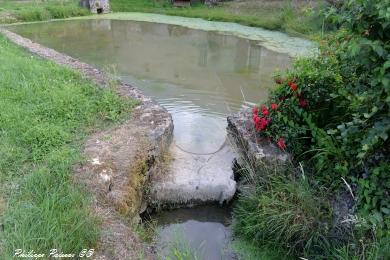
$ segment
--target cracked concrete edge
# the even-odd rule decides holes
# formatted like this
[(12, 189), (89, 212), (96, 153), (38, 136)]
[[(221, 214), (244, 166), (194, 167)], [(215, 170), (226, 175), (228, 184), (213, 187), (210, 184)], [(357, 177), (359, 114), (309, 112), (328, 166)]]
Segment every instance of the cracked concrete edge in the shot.
[[(132, 110), (131, 120), (134, 125), (146, 130), (145, 134), (150, 143), (147, 152), (146, 158), (150, 164), (147, 168), (149, 175), (154, 173), (161, 159), (167, 151), (172, 139), (173, 131), (173, 123), (172, 118), (168, 111), (151, 98), (146, 96), (135, 87), (129, 85), (119, 81), (116, 90), (118, 95), (131, 98), (139, 101), (139, 105)], [(95, 259), (133, 259), (135, 252), (128, 252), (137, 248), (145, 252), (144, 259), (154, 259), (153, 249), (149, 248), (145, 248), (132, 231), (128, 220), (115, 211), (112, 206), (103, 201), (95, 202), (92, 208), (96, 214), (102, 217), (103, 238), (99, 243), (100, 247), (103, 243), (108, 243), (110, 247), (117, 247), (118, 251), (114, 248), (107, 248), (111, 251), (120, 252), (119, 256), (107, 255), (103, 252), (97, 252)], [(58, 64), (80, 72), (83, 77), (102, 87), (109, 86), (112, 81), (109, 76), (100, 70), (67, 55), (41, 45), (8, 30), (0, 27), (0, 33), (10, 40), (10, 41), (34, 54)], [(99, 196), (92, 194), (96, 200)], [(103, 251), (108, 251), (103, 245)], [(130, 126), (125, 123), (122, 127)]]
[(291, 159), (291, 155), (281, 150), (272, 142), (266, 138), (257, 136), (252, 121), (252, 112), (250, 108), (244, 108), (237, 113), (229, 115), (227, 119), (228, 124), (227, 129), (229, 139), (239, 155), (239, 159), (238, 164), (249, 168), (255, 171), (260, 171), (268, 165), (283, 165), (288, 163)]

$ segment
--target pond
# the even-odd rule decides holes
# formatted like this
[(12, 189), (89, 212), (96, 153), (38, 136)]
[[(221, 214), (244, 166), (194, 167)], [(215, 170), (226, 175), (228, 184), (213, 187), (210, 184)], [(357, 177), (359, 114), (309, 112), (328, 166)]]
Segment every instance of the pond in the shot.
[[(115, 75), (124, 81), (141, 89), (145, 94), (153, 97), (171, 113), (175, 125), (172, 152), (177, 159), (173, 162), (172, 171), (188, 174), (207, 169), (203, 174), (232, 174), (231, 166), (234, 152), (226, 142), (226, 118), (228, 114), (266, 99), (270, 89), (273, 85), (273, 76), (275, 72), (284, 70), (290, 66), (291, 58), (288, 54), (280, 53), (266, 48), (262, 42), (223, 34), (217, 32), (196, 30), (180, 26), (147, 22), (103, 19), (91, 20), (74, 20), (27, 24), (9, 27), (13, 31), (32, 40), (86, 62)], [(230, 218), (229, 211), (217, 206), (205, 206), (192, 209), (182, 209), (164, 212), (154, 216), (160, 227), (158, 245), (164, 254), (166, 245), (174, 238), (178, 228), (182, 230), (183, 236), (188, 242), (190, 248), (201, 252), (200, 259), (230, 259), (226, 250), (231, 234), (226, 217)]]

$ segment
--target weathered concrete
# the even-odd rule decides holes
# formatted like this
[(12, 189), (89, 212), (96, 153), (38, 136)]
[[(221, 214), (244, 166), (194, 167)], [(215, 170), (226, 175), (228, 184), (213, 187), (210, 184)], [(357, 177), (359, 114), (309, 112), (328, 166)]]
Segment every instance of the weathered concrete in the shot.
[(152, 180), (151, 191), (151, 202), (156, 206), (167, 206), (171, 207), (184, 205), (188, 206), (193, 205), (204, 204), (210, 202), (217, 202), (222, 203), (231, 200), (235, 193), (236, 189), (236, 185), (232, 168), (232, 165), (235, 155), (229, 144), (226, 141), (219, 150), (211, 154), (195, 154), (184, 151), (173, 143), (170, 149), (171, 162), (167, 169), (166, 174), (157, 176), (159, 178)]
[(239, 155), (239, 165), (253, 167), (256, 169), (260, 169), (264, 167), (264, 163), (268, 164), (279, 163), (277, 164), (285, 163), (290, 159), (290, 155), (280, 149), (272, 142), (266, 138), (262, 138), (257, 135), (252, 120), (252, 112), (250, 108), (245, 108), (235, 114), (231, 115), (227, 118), (228, 124), (227, 130), (229, 138), (234, 146)]

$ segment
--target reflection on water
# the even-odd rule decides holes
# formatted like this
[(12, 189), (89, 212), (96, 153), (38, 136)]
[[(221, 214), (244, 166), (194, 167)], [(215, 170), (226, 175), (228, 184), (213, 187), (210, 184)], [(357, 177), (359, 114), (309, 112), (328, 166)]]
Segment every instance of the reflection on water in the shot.
[[(43, 44), (103, 68), (114, 65), (119, 76), (132, 76), (140, 79), (153, 80), (179, 86), (183, 93), (177, 93), (177, 89), (167, 89), (162, 87), (154, 86), (154, 94), (163, 99), (167, 97), (186, 95), (202, 108), (207, 107), (208, 101), (213, 100), (210, 105), (219, 111), (224, 112), (226, 107), (225, 102), (234, 108), (240, 107), (242, 102), (242, 91), (248, 101), (255, 102), (266, 96), (268, 87), (272, 86), (272, 73), (279, 69), (284, 69), (290, 64), (290, 58), (286, 55), (273, 52), (264, 48), (257, 42), (230, 36), (222, 35), (212, 32), (205, 32), (178, 26), (143, 22), (100, 20), (86, 20), (84, 21), (73, 21), (44, 23), (16, 26), (13, 30)], [(209, 97), (207, 101), (202, 98)]]
[(259, 42), (216, 33), (195, 30), (179, 26), (144, 22), (109, 20), (76, 20), (13, 26), (11, 30), (48, 46), (118, 75), (124, 80), (137, 86), (147, 94), (154, 97), (171, 112), (175, 123), (175, 139), (182, 148), (197, 153), (206, 153), (217, 150), (225, 139), (226, 114), (236, 111), (244, 105), (255, 103), (266, 98), (269, 88), (273, 85), (272, 76), (275, 71), (287, 68), (291, 61), (289, 56), (271, 51), (261, 46)]
[[(235, 259), (229, 244), (231, 237), (231, 229), (229, 228), (230, 216), (229, 209), (216, 206), (202, 206), (202, 207), (183, 209), (178, 209), (171, 211), (162, 212), (154, 217), (159, 226), (157, 232), (159, 236), (158, 249), (160, 255), (168, 256), (172, 254), (173, 247), (183, 252), (190, 251), (191, 255), (198, 257), (195, 259)], [(188, 260), (193, 258), (184, 258)]]

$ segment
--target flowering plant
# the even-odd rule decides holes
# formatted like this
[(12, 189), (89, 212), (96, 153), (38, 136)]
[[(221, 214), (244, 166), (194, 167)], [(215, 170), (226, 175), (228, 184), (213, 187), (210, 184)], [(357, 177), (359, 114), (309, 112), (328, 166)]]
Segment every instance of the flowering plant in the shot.
[(282, 151), (287, 149), (297, 151), (299, 145), (300, 144), (294, 141), (298, 136), (304, 134), (307, 129), (303, 126), (296, 125), (297, 119), (291, 120), (289, 118), (294, 115), (296, 109), (305, 109), (309, 107), (309, 101), (305, 98), (304, 91), (299, 86), (296, 79), (288, 79), (284, 80), (279, 77), (274, 81), (281, 86), (275, 91), (268, 102), (258, 107), (254, 107), (252, 111), (253, 113), (253, 121), (255, 128), (259, 135), (270, 138)]
[[(253, 120), (259, 135), (271, 138), (281, 149), (285, 149), (293, 155), (294, 161), (304, 162), (308, 172), (313, 174), (316, 181), (332, 189), (338, 189), (344, 180), (355, 186), (360, 208), (366, 212), (375, 212), (390, 221), (390, 155), (390, 44), (389, 40), (390, 25), (384, 11), (389, 9), (389, 2), (380, 0), (364, 1), (351, 0), (349, 4), (344, 6), (344, 14), (334, 16), (343, 28), (338, 34), (328, 36), (325, 40), (319, 42), (320, 50), (318, 56), (299, 60), (295, 62), (293, 70), (275, 80), (278, 86), (271, 94), (269, 100), (254, 111)], [(387, 227), (390, 233), (390, 223)]]

